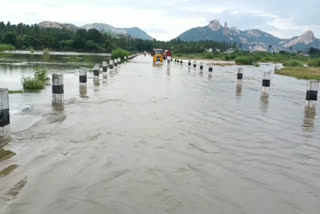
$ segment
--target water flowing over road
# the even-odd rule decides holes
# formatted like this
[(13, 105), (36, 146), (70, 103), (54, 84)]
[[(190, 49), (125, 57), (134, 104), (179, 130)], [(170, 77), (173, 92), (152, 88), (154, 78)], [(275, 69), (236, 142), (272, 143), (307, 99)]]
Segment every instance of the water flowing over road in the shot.
[[(292, 214), (297, 213), (318, 214), (320, 209), (320, 116), (315, 113), (305, 112), (304, 103), (307, 85), (305, 81), (276, 75), (272, 75), (270, 97), (261, 97), (261, 87), (262, 71), (273, 70), (273, 65), (244, 66), (244, 78), (242, 87), (237, 87), (236, 80), (237, 66), (214, 66), (214, 73), (209, 77), (206, 66), (204, 73), (173, 63), (168, 70), (166, 66), (153, 66), (151, 57), (139, 56), (126, 64), (122, 64), (119, 71), (109, 75), (107, 80), (101, 80), (100, 86), (94, 87), (91, 73), (88, 80), (88, 98), (79, 98), (78, 77), (73, 70), (65, 74), (66, 99), (64, 112), (55, 112), (51, 106), (51, 87), (39, 94), (29, 95), (10, 95), (10, 103), (17, 109), (25, 104), (29, 106), (27, 112), (12, 115), (12, 140), (0, 152), (5, 154), (0, 160), (0, 213), (11, 214), (87, 214), (112, 214), (159, 214), (168, 213), (183, 214), (206, 213)], [(18, 128), (19, 114), (35, 120), (28, 129)]]

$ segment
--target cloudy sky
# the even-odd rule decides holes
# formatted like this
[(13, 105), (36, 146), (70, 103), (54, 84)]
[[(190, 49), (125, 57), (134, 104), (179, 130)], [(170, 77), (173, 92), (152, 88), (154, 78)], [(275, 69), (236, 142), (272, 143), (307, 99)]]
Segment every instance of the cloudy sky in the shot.
[(78, 26), (90, 23), (106, 23), (118, 27), (139, 27), (158, 40), (169, 40), (176, 37), (184, 31), (194, 27), (203, 26), (207, 25), (211, 19), (218, 19), (223, 25), (226, 21), (230, 27), (235, 26), (242, 30), (258, 28), (281, 38), (290, 38), (300, 34), (308, 30), (312, 30), (319, 39), (320, 35), (320, 0), (305, 0), (303, 1), (293, 0), (183, 0), (154, 1), (148, 0), (141, 0), (139, 1), (129, 0), (53, 0), (49, 1), (41, 0), (0, 0), (0, 21), (15, 23), (23, 22), (29, 24), (37, 23), (45, 20), (52, 21), (72, 23)]

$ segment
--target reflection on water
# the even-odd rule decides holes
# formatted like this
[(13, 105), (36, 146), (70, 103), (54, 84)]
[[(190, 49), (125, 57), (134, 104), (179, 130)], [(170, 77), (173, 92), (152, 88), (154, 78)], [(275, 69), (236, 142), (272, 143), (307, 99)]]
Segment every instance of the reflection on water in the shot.
[(303, 126), (306, 131), (313, 131), (314, 125), (314, 121), (316, 117), (316, 109), (314, 108), (309, 107), (305, 107), (305, 117)]
[(57, 112), (63, 112), (64, 110), (64, 104), (60, 105), (62, 104), (52, 104), (52, 109)]
[(236, 96), (239, 97), (242, 95), (242, 84), (237, 84), (236, 87)]
[(11, 63), (16, 66), (21, 65), (46, 65), (50, 64), (54, 65), (54, 64), (58, 65), (61, 64), (67, 65), (65, 64), (76, 66), (80, 64), (83, 65), (91, 65), (96, 63), (100, 63), (104, 60), (109, 59), (105, 56), (95, 55), (96, 56), (90, 55), (75, 55), (71, 56), (65, 55), (51, 55), (46, 54), (42, 55), (22, 54), (18, 54), (0, 53), (0, 65), (5, 65), (3, 64)]
[(269, 103), (269, 96), (263, 93), (262, 94), (260, 100), (260, 107), (263, 113), (267, 112), (268, 111)]
[(79, 87), (79, 93), (81, 98), (83, 98), (87, 97), (87, 87), (85, 86), (81, 86), (83, 87)]

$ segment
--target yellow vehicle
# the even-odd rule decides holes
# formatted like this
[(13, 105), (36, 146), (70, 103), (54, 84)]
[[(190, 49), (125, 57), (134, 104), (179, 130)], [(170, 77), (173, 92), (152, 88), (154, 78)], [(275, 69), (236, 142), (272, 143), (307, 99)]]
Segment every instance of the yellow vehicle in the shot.
[(153, 52), (153, 62), (156, 64), (162, 64), (164, 60), (163, 54), (163, 50), (161, 49), (154, 49)]

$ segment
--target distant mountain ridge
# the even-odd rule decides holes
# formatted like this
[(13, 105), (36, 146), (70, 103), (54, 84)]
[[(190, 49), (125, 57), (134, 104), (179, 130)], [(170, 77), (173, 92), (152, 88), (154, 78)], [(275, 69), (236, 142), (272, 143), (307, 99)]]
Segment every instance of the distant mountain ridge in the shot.
[(126, 28), (117, 28), (107, 24), (101, 23), (94, 23), (92, 24), (87, 24), (81, 27), (81, 28), (89, 30), (90, 29), (96, 29), (102, 32), (105, 32), (115, 34), (129, 35), (134, 38), (137, 38), (145, 40), (152, 40), (154, 39), (145, 32), (139, 28), (138, 27)]
[(78, 30), (80, 28), (76, 26), (75, 25), (66, 23), (62, 23), (47, 21), (43, 21), (38, 24), (38, 26), (45, 28), (51, 28), (64, 29), (72, 31), (74, 31), (74, 32)]
[(194, 28), (187, 31), (183, 33), (177, 37), (183, 41), (197, 41), (210, 40), (220, 42), (236, 43), (238, 45), (243, 49), (253, 51), (269, 51), (292, 50), (303, 50), (312, 47), (316, 48), (320, 48), (320, 40), (316, 39), (312, 31), (308, 31), (304, 33), (300, 36), (294, 37), (290, 39), (281, 39), (263, 31), (256, 29), (242, 31), (235, 27), (229, 28), (226, 22), (223, 27), (218, 20), (213, 20), (207, 26)]
[(138, 27), (126, 28), (117, 28), (107, 24), (101, 23), (86, 24), (86, 25), (79, 27), (76, 26), (72, 24), (68, 24), (55, 22), (47, 21), (43, 21), (38, 24), (38, 26), (45, 28), (51, 28), (64, 29), (72, 31), (76, 31), (79, 29), (84, 29), (88, 30), (91, 29), (95, 29), (101, 32), (105, 32), (117, 35), (127, 35), (133, 38), (141, 39), (146, 40), (152, 40), (154, 39), (145, 32), (139, 28)]

